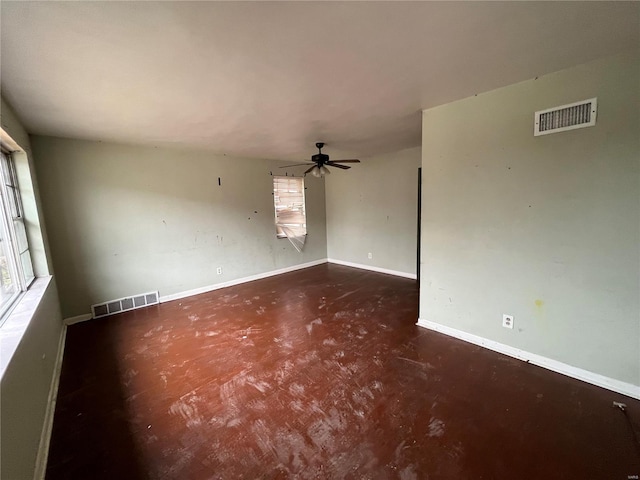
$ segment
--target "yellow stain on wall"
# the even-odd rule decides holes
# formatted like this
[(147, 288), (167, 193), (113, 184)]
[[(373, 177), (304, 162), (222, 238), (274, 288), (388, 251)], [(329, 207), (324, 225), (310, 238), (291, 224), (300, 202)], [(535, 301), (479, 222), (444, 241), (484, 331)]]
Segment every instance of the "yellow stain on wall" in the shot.
[(546, 329), (547, 327), (547, 322), (545, 313), (544, 308), (544, 301), (540, 299), (536, 299), (534, 302), (535, 306), (534, 311), (534, 315), (538, 322), (538, 324), (541, 328)]

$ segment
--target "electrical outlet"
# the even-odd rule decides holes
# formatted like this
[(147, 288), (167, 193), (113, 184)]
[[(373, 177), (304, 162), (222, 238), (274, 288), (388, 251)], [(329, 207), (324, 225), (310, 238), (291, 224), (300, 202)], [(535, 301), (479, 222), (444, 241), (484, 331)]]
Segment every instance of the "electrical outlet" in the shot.
[(372, 259), (372, 254), (370, 251), (368, 254), (368, 259)]
[(503, 314), (502, 326), (506, 328), (513, 329), (514, 319), (513, 315), (511, 315)]
[(218, 275), (221, 275), (222, 273), (222, 267), (217, 267), (216, 271)]

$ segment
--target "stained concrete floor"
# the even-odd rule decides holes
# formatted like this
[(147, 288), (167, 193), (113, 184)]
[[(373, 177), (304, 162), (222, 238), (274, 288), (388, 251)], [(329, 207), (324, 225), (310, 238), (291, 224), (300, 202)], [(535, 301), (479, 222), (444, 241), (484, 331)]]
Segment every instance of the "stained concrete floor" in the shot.
[[(69, 327), (46, 479), (274, 479), (279, 478), (382, 479), (623, 479), (640, 474), (640, 447), (637, 442), (640, 402), (416, 326), (418, 289), (415, 281), (333, 265), (324, 265)], [(612, 406), (613, 400), (627, 403), (626, 413)]]

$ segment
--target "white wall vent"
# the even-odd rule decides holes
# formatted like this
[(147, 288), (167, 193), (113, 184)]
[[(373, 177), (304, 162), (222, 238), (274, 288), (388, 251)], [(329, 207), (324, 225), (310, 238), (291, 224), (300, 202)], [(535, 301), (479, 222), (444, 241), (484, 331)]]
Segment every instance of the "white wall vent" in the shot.
[(597, 98), (593, 98), (587, 100), (539, 111), (535, 113), (534, 126), (534, 136), (538, 136), (553, 133), (587, 127), (595, 125), (597, 110)]
[(103, 303), (97, 304), (91, 306), (93, 318), (98, 318), (147, 306), (154, 305), (159, 303), (159, 291), (142, 294), (108, 301)]

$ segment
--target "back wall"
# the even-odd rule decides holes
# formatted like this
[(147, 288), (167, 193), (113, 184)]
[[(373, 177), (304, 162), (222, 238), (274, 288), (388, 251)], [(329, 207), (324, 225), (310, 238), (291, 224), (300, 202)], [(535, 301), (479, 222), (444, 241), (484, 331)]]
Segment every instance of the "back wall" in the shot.
[[(349, 171), (331, 170), (335, 173), (326, 178), (327, 206), (328, 255), (331, 260), (364, 266), (372, 269), (389, 270), (410, 276), (416, 275), (417, 259), (418, 170), (421, 163), (421, 147), (416, 147), (395, 152), (364, 158)], [(372, 258), (368, 259), (368, 253), (372, 253)]]
[[(67, 318), (90, 313), (90, 305), (130, 295), (158, 290), (161, 297), (326, 258), (326, 230), (324, 184), (322, 180), (310, 177), (305, 178), (308, 236), (303, 252), (299, 254), (286, 239), (276, 239), (271, 172), (281, 174), (278, 161), (233, 158), (202, 151), (120, 145), (111, 143), (33, 136), (32, 143), (63, 314)], [(216, 274), (216, 267), (222, 267), (222, 275)]]

